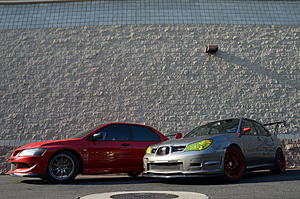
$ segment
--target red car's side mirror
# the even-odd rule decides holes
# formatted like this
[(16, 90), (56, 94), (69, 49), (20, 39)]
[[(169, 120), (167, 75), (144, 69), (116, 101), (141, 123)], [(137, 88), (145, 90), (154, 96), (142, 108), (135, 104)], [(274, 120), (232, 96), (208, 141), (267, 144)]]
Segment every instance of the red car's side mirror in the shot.
[(183, 137), (182, 133), (176, 133), (175, 138), (175, 139), (179, 139)]

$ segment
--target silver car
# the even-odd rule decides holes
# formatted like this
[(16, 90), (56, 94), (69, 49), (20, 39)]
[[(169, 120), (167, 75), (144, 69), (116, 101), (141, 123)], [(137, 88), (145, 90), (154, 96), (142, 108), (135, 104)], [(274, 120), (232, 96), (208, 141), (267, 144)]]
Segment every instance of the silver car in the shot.
[(232, 118), (208, 123), (195, 128), (181, 139), (175, 139), (152, 145), (148, 148), (144, 157), (144, 176), (151, 177), (167, 178), (178, 177), (192, 177), (211, 176), (217, 174), (224, 174), (225, 178), (230, 181), (236, 181), (242, 178), (246, 170), (265, 169), (270, 169), (275, 172), (282, 173), (286, 170), (286, 163), (280, 141), (264, 127), (268, 125), (278, 125), (285, 122), (277, 122), (264, 125), (256, 121), (243, 118)]

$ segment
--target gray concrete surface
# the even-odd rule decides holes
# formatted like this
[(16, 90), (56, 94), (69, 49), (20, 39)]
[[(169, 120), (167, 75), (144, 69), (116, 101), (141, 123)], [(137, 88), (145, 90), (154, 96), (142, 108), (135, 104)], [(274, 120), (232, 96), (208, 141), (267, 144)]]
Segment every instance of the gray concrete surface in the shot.
[(171, 191), (187, 191), (201, 193), (208, 195), (212, 199), (255, 199), (259, 198), (268, 199), (298, 199), (300, 194), (300, 170), (290, 170), (284, 175), (272, 175), (267, 172), (261, 172), (248, 175), (239, 183), (230, 184), (226, 183), (220, 179), (212, 178), (207, 178), (190, 180), (174, 180), (166, 182), (162, 180), (138, 178), (139, 179), (131, 179), (126, 176), (96, 176), (92, 177), (88, 176), (81, 176), (72, 184), (50, 184), (44, 181), (38, 179), (24, 178), (20, 178), (8, 176), (0, 176), (0, 190), (1, 194), (0, 198), (13, 198), (17, 199), (22, 198), (53, 199), (57, 198), (72, 199), (83, 196), (100, 193), (126, 191)]
[(104, 0), (90, 1), (61, 3), (37, 4), (0, 5), (0, 29), (20, 29), (43, 28), (94, 25), (149, 24), (246, 24), (285, 25), (300, 26), (300, 1), (274, 0), (263, 1), (259, 0), (163, 0), (112, 0), (110, 1)]

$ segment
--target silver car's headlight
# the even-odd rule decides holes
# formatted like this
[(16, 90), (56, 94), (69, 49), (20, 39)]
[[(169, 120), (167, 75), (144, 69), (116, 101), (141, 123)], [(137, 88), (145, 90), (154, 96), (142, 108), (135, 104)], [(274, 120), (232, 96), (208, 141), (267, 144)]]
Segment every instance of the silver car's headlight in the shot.
[(27, 149), (23, 150), (21, 153), (20, 152), (18, 156), (32, 156), (41, 155), (47, 150), (44, 148), (35, 148), (31, 149)]
[(208, 140), (203, 140), (199, 142), (197, 142), (187, 145), (187, 146), (184, 151), (199, 151), (204, 150), (210, 146), (213, 142), (213, 140), (207, 139)]

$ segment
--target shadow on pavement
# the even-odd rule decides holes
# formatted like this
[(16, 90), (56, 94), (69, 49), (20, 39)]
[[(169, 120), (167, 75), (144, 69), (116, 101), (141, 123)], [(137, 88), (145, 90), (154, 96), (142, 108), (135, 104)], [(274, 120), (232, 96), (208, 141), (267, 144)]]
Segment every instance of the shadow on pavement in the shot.
[[(92, 177), (88, 177), (82, 176), (80, 178), (76, 178), (73, 182), (69, 183), (60, 183), (63, 185), (106, 185), (125, 184), (136, 184), (151, 183), (160, 182), (160, 180), (158, 179), (153, 179), (141, 177), (135, 178), (133, 178), (125, 176), (112, 176), (108, 177), (103, 175), (99, 176), (99, 177), (96, 175)], [(56, 183), (53, 183), (49, 181), (40, 179), (36, 178), (38, 179), (30, 179), (22, 180), (21, 183), (33, 184), (44, 185), (56, 185)]]
[(262, 171), (250, 172), (246, 174), (242, 180), (238, 182), (233, 182), (235, 183), (225, 181), (222, 177), (201, 178), (187, 179), (176, 179), (168, 180), (167, 183), (171, 184), (192, 185), (226, 185), (235, 184), (256, 183), (274, 182), (295, 181), (300, 181), (300, 170), (289, 170), (284, 174), (274, 174), (269, 171)]
[[(244, 178), (239, 182), (231, 183), (224, 181), (222, 177), (216, 177), (194, 178), (167, 179), (159, 179), (140, 177), (134, 179), (126, 176), (113, 176), (107, 177), (99, 176), (93, 176), (92, 178), (83, 176), (74, 180), (72, 183), (67, 183), (64, 185), (104, 185), (127, 184), (134, 184), (157, 183), (177, 184), (184, 185), (228, 185), (233, 184), (256, 183), (274, 182), (295, 181), (300, 181), (300, 170), (289, 170), (284, 174), (272, 174), (271, 172), (267, 171), (253, 172), (246, 174)], [(20, 182), (22, 183), (42, 185), (56, 185), (48, 181), (37, 179), (27, 179)]]

